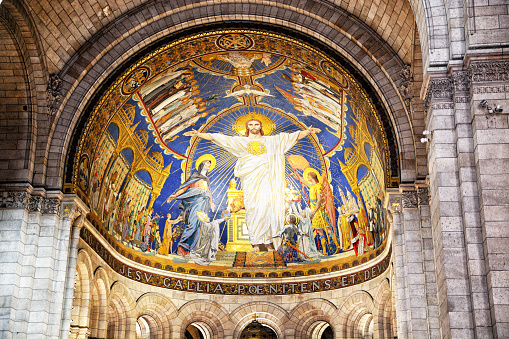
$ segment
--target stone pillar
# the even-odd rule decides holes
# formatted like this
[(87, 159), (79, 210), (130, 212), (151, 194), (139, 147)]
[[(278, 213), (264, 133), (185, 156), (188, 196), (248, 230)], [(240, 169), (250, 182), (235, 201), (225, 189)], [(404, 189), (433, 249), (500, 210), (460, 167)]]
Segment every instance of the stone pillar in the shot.
[(0, 193), (0, 257), (2, 278), (0, 282), (0, 294), (2, 314), (0, 332), (1, 337), (15, 337), (21, 334), (36, 337), (44, 337), (51, 336), (51, 329), (50, 323), (53, 299), (51, 291), (59, 287), (54, 285), (53, 275), (55, 268), (55, 261), (58, 256), (54, 250), (55, 239), (58, 232), (60, 203), (61, 197), (60, 193), (51, 194), (41, 190), (35, 190), (29, 186), (24, 189), (6, 189)]
[(458, 142), (453, 97), (453, 83), (445, 71), (433, 74), (429, 84), (426, 102), (429, 110), (427, 116), (427, 130), (432, 132), (428, 146), (428, 157), (431, 201), (430, 208), (436, 278), (441, 337), (446, 338), (474, 338), (470, 285), (465, 244), (465, 232), (463, 220), (463, 212), (462, 199), (459, 181), (460, 166), (457, 151)]
[(393, 218), (391, 230), (393, 233), (394, 265), (395, 299), (395, 304), (397, 324), (397, 334), (398, 338), (405, 339), (410, 337), (409, 311), (407, 273), (406, 258), (406, 252), (403, 219), (401, 213), (401, 200), (399, 192), (389, 192), (389, 203), (391, 207)]
[[(469, 61), (470, 87), (473, 137), (474, 159), (476, 170), (480, 215), (480, 228), (482, 239), (475, 238), (482, 242), (482, 247), (475, 247), (479, 252), (479, 257), (485, 260), (479, 260), (479, 268), (473, 278), (473, 286), (481, 290), (476, 295), (480, 302), (479, 308), (490, 310), (490, 320), (485, 312), (481, 313), (483, 317), (479, 319), (480, 325), (491, 322), (493, 338), (506, 338), (509, 332), (509, 271), (508, 267), (509, 257), (508, 245), (509, 241), (509, 106), (509, 60), (482, 57), (477, 60), (473, 57)], [(488, 305), (483, 293), (486, 289), (488, 293)], [(495, 109), (498, 104), (502, 107), (502, 112)], [(479, 104), (486, 99), (487, 107)], [(484, 261), (484, 271), (482, 271), (481, 261)], [(490, 333), (486, 330), (480, 333)]]
[[(419, 338), (440, 338), (438, 313), (437, 288), (434, 271), (433, 245), (431, 231), (430, 214), (427, 183), (422, 182), (400, 185), (401, 199), (395, 196), (390, 197), (392, 208), (395, 235), (394, 242), (396, 257), (396, 270), (398, 337)], [(397, 229), (396, 220), (400, 225)]]
[[(78, 247), (81, 229), (87, 221), (86, 216), (90, 211), (83, 201), (73, 196), (65, 197), (63, 204), (64, 208), (70, 214), (69, 219), (74, 219), (71, 230), (71, 235), (67, 260), (64, 297), (63, 308), (61, 331), (60, 338), (66, 338), (73, 333), (74, 328), (71, 327), (71, 316), (72, 304), (74, 293), (74, 287), (76, 271)], [(75, 338), (83, 338), (82, 334), (87, 332), (88, 328), (82, 328), (78, 330), (78, 336)]]
[(470, 107), (470, 101), (468, 72), (460, 66), (450, 68), (454, 86), (454, 109), (456, 136), (456, 145), (458, 169), (458, 184), (460, 188), (460, 192), (462, 207), (462, 221), (464, 229), (464, 240), (467, 256), (467, 268), (470, 281), (470, 295), (474, 330), (476, 338), (492, 338), (493, 336), (489, 306), (488, 294), (482, 236), (478, 187), (474, 154), (474, 144), (472, 120), (472, 115)]

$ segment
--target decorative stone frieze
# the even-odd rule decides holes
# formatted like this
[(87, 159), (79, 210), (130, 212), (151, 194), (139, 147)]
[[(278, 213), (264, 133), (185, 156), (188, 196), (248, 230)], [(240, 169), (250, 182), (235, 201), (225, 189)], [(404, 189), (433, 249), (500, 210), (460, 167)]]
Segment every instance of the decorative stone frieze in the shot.
[(430, 198), (429, 195), (429, 189), (426, 187), (419, 187), (417, 191), (418, 203), (419, 206), (425, 205), (429, 205)]
[[(427, 113), (430, 107), (432, 107), (433, 102), (433, 109), (450, 108), (449, 106), (441, 107), (443, 106), (435, 106), (441, 104), (434, 101), (437, 100), (452, 100), (454, 91), (453, 80), (447, 77), (445, 78), (441, 78), (431, 79), (429, 83), (424, 102), (424, 108)], [(445, 103), (440, 103), (443, 105)], [(452, 104), (452, 109), (454, 106)]]
[(31, 212), (41, 212), (44, 199), (44, 197), (40, 196), (33, 195), (29, 195), (28, 198), (28, 211)]
[(417, 208), (418, 206), (418, 199), (417, 192), (415, 191), (405, 191), (403, 192), (402, 193), (402, 202), (403, 208)]
[(503, 61), (497, 60), (499, 61), (493, 61), (471, 62), (469, 69), (469, 75), (471, 83), (501, 82), (509, 81), (509, 60)]
[(452, 75), (454, 87), (455, 92), (467, 92), (469, 89), (469, 84), (468, 71), (456, 71), (452, 73)]
[(473, 88), (473, 93), (476, 94), (496, 93), (508, 93), (509, 91), (509, 86), (507, 85), (500, 85), (498, 86), (487, 86), (477, 87)]
[(59, 198), (47, 198), (43, 200), (41, 212), (44, 214), (55, 214), (60, 215), (60, 211), (61, 201)]
[(18, 208), (28, 209), (29, 192), (25, 191), (6, 191), (1, 193), (0, 198), (0, 208), (7, 208), (20, 209)]
[(440, 103), (433, 103), (432, 108), (435, 109), (453, 109), (454, 107), (454, 103), (448, 103), (450, 102), (442, 103), (438, 102)]
[(50, 116), (54, 116), (57, 111), (63, 96), (60, 91), (62, 84), (62, 79), (56, 74), (52, 74), (50, 77), (48, 87), (46, 92), (47, 94), (47, 105), (50, 115)]

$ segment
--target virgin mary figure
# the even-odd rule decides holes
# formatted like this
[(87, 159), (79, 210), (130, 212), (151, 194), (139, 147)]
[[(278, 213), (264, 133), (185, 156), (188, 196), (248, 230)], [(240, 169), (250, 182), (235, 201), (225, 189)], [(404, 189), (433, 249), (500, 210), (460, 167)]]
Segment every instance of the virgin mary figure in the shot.
[(175, 199), (181, 201), (181, 206), (178, 207), (182, 209), (181, 217), (183, 217), (184, 227), (177, 249), (177, 254), (183, 256), (188, 255), (191, 251), (195, 249), (199, 239), (201, 222), (198, 218), (198, 211), (207, 214), (210, 210), (214, 211), (215, 207), (210, 189), (210, 181), (208, 177), (208, 172), (212, 170), (215, 164), (215, 158), (211, 155), (203, 155), (197, 161), (197, 171), (192, 174), (178, 189), (174, 194), (170, 195), (167, 201)]

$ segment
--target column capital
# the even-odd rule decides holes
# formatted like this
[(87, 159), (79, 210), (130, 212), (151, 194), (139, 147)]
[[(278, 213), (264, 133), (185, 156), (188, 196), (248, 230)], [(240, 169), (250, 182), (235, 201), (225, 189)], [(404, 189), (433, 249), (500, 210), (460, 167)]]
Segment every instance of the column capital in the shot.
[(86, 217), (86, 216), (90, 211), (89, 207), (78, 197), (74, 194), (65, 194), (62, 201), (61, 215), (64, 219), (68, 219), (73, 220), (80, 216)]

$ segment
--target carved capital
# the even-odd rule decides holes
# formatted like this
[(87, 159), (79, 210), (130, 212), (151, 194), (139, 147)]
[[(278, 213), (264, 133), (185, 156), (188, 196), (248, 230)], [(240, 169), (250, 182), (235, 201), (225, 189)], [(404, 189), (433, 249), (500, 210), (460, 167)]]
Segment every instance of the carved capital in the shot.
[[(448, 100), (452, 101), (454, 89), (453, 86), (453, 80), (447, 77), (445, 78), (435, 78), (430, 80), (426, 94), (424, 102), (424, 107), (427, 113), (433, 101), (437, 100)], [(432, 107), (435, 108), (440, 108), (438, 107)]]
[(402, 193), (402, 202), (403, 208), (417, 208), (418, 206), (418, 199), (417, 192), (415, 191), (405, 191), (403, 192)]
[(74, 195), (67, 195), (63, 200), (61, 206), (61, 211), (60, 215), (65, 219), (73, 220), (80, 216), (86, 216), (90, 211), (88, 207), (83, 201)]
[(455, 94), (457, 92), (466, 92), (469, 90), (470, 84), (468, 75), (468, 71), (456, 71), (452, 73)]
[(418, 203), (420, 206), (423, 205), (429, 205), (430, 198), (429, 195), (429, 189), (426, 187), (419, 187), (417, 191)]
[(5, 191), (0, 193), (0, 208), (9, 208), (18, 209), (22, 208), (28, 210), (30, 194), (24, 190), (22, 191)]
[(509, 81), (509, 60), (500, 60), (496, 61), (486, 61), (472, 62), (470, 65), (468, 70), (471, 84), (472, 83), (501, 82), (505, 82)]
[(41, 196), (33, 195), (29, 195), (28, 198), (28, 211), (31, 212), (41, 212), (43, 203), (45, 199)]
[(41, 212), (44, 214), (53, 214), (60, 215), (61, 199), (57, 198), (45, 198), (43, 202)]

